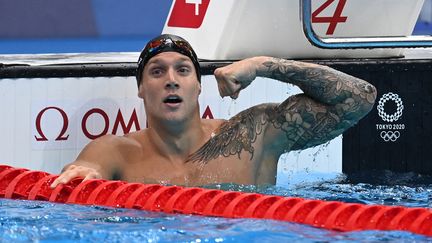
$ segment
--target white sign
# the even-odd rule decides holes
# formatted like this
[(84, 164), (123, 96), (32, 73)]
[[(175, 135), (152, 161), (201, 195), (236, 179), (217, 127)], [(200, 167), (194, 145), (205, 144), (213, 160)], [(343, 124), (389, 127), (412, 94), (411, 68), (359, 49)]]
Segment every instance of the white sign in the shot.
[[(8, 164), (13, 166), (45, 171), (52, 173), (59, 173), (64, 165), (74, 160), (84, 146), (94, 139), (105, 134), (113, 134), (120, 135), (146, 127), (146, 118), (142, 100), (137, 97), (137, 89), (134, 77), (97, 77), (93, 78), (3, 79), (0, 83), (0, 109), (2, 113), (0, 128), (0, 164)], [(206, 118), (228, 119), (241, 111), (254, 105), (270, 102), (281, 102), (289, 96), (301, 92), (297, 87), (269, 79), (259, 78), (240, 94), (239, 98), (235, 101), (229, 98), (222, 99), (218, 93), (217, 82), (213, 76), (202, 76), (202, 92), (199, 98), (201, 117)], [(341, 136), (326, 144), (298, 152), (293, 152), (286, 154), (279, 159), (278, 173), (293, 173), (300, 171), (341, 172), (342, 162), (342, 138)]]
[(199, 13), (199, 7), (202, 3), (202, 0), (186, 0), (186, 3), (189, 4), (195, 4), (195, 15), (197, 15), (198, 17)]
[[(391, 57), (404, 55), (401, 49), (388, 49), (332, 50), (322, 49), (312, 46), (305, 36), (300, 19), (300, 0), (222, 0), (202, 1), (200, 19), (195, 19), (193, 13), (189, 16), (184, 13), (190, 10), (182, 4), (186, 0), (177, 0), (172, 2), (171, 10), (164, 27), (163, 32), (182, 36), (192, 44), (199, 58), (211, 60), (233, 60), (262, 55), (286, 58), (340, 58), (383, 57)], [(311, 16), (314, 29), (319, 36), (326, 37), (364, 37), (407, 36), (411, 35), (423, 4), (424, 0), (313, 0)], [(209, 4), (205, 13), (204, 9), (204, 3)], [(180, 24), (173, 24), (173, 19), (177, 20)], [(196, 3), (195, 16), (198, 7)], [(199, 2), (189, 0), (186, 2)]]
[(32, 132), (34, 136), (31, 139), (33, 149), (81, 149), (89, 142), (97, 138), (107, 134), (122, 135), (145, 128), (146, 122), (146, 118), (142, 102), (138, 99), (131, 99), (90, 99), (84, 102), (82, 99), (72, 100), (41, 100), (33, 101), (31, 120), (34, 124), (32, 124)]

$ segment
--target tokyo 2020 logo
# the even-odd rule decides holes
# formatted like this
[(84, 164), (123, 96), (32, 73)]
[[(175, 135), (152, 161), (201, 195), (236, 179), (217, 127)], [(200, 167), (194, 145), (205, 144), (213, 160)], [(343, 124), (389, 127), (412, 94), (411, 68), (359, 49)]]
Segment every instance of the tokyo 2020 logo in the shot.
[[(403, 110), (404, 108), (403, 103), (399, 96), (398, 95), (391, 92), (388, 93), (383, 95), (380, 99), (377, 107), (379, 116), (385, 121), (390, 122), (394, 122), (398, 120), (402, 115)], [(390, 114), (386, 113), (384, 107), (387, 101), (389, 101), (390, 100), (395, 102), (397, 106), (396, 110), (393, 114), (389, 115)]]
[[(396, 142), (401, 135), (401, 131), (405, 129), (405, 124), (393, 124), (401, 118), (403, 114), (404, 106), (402, 100), (399, 95), (391, 92), (385, 94), (379, 99), (377, 107), (378, 113), (382, 120), (389, 123), (383, 124), (376, 124), (376, 127), (379, 132), (380, 137), (382, 138), (384, 142)], [(392, 113), (386, 113), (385, 106), (388, 101), (393, 101), (396, 105), (396, 111)]]

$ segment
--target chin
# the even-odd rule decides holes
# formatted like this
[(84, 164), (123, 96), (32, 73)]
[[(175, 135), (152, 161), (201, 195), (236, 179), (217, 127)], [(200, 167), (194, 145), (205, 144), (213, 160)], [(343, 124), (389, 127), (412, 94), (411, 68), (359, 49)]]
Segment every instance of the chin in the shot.
[(187, 118), (183, 116), (168, 116), (166, 117), (165, 117), (161, 119), (163, 122), (175, 124), (181, 123), (187, 120)]

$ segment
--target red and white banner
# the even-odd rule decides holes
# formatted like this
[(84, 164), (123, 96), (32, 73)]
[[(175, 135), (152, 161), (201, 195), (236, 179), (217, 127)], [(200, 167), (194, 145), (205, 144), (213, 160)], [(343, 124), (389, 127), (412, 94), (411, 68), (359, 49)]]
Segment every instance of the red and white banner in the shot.
[[(0, 89), (3, 93), (0, 97), (0, 109), (2, 113), (0, 128), (0, 161), (14, 166), (46, 171), (52, 173), (59, 173), (64, 165), (74, 160), (84, 146), (95, 138), (108, 134), (123, 135), (146, 127), (146, 117), (142, 101), (137, 96), (137, 89), (134, 77), (98, 77), (94, 78), (5, 79), (0, 82)], [(215, 78), (211, 76), (204, 76), (202, 80), (202, 92), (199, 98), (201, 116), (209, 119), (213, 118), (228, 119), (243, 110), (251, 106), (268, 102), (281, 102), (289, 96), (299, 92), (299, 88), (269, 79), (259, 78), (246, 89), (242, 91), (239, 98), (235, 101), (229, 98), (220, 98)], [(279, 173), (291, 173), (308, 170), (327, 172), (340, 172), (342, 164), (342, 138), (338, 137), (328, 144), (300, 152), (292, 152), (280, 158)]]
[(42, 100), (33, 102), (31, 120), (35, 123), (31, 126), (34, 137), (31, 140), (33, 149), (81, 149), (89, 142), (97, 138), (107, 134), (122, 135), (145, 128), (145, 114), (142, 103), (138, 99), (124, 99), (90, 100), (84, 104), (81, 99), (73, 100)]
[(203, 22), (208, 7), (211, 0), (178, 0), (174, 1), (172, 9), (168, 20), (167, 25), (171, 27), (188, 28), (199, 28)]

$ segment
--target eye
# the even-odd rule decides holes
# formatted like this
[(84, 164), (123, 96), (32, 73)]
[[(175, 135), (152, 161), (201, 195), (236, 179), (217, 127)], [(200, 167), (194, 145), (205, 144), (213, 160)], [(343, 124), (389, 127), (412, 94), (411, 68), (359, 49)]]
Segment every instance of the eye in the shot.
[(183, 66), (179, 68), (178, 71), (180, 73), (185, 75), (190, 73), (190, 67), (187, 66)]
[(163, 73), (163, 69), (159, 68), (153, 68), (150, 70), (150, 74), (155, 77), (158, 77), (162, 75)]

